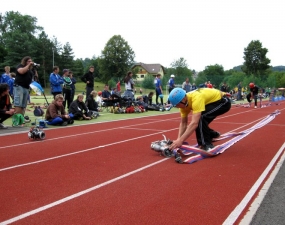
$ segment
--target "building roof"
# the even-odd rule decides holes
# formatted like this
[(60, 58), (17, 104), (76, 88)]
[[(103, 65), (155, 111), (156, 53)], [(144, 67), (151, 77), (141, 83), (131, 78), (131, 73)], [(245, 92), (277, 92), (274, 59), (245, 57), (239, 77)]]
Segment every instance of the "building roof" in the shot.
[(164, 67), (160, 64), (146, 64), (139, 62), (141, 63), (135, 63), (133, 67), (137, 66), (141, 66), (143, 68), (149, 73), (153, 74), (154, 73), (158, 73), (160, 70), (162, 66), (163, 71), (164, 69)]

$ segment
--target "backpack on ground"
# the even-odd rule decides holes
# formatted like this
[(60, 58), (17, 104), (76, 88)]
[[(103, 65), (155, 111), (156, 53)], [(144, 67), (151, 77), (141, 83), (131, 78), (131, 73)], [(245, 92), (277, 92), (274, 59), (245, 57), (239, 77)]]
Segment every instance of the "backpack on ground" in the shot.
[(44, 115), (44, 111), (42, 110), (40, 106), (35, 106), (34, 112), (34, 116), (43, 116)]
[(14, 114), (12, 117), (12, 126), (18, 126), (23, 124), (24, 122), (24, 116), (21, 114)]

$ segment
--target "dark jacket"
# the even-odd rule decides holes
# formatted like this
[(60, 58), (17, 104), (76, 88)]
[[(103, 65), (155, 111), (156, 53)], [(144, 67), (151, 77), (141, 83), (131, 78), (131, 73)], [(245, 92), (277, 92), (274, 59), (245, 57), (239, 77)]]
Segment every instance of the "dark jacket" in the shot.
[(65, 110), (63, 105), (59, 106), (55, 104), (55, 100), (50, 104), (49, 105), (46, 111), (45, 119), (47, 120), (51, 120), (57, 117), (64, 118), (66, 118), (63, 116), (67, 114)]
[(83, 117), (83, 113), (87, 113), (89, 111), (84, 102), (81, 102), (76, 99), (77, 100), (74, 100), (71, 104), (69, 108), (69, 113), (76, 114), (76, 115), (81, 114), (82, 114)]
[(98, 111), (98, 105), (96, 101), (94, 100), (93, 95), (89, 95), (89, 96), (86, 101), (85, 104), (89, 110), (94, 111)]
[[(94, 87), (94, 74), (91, 72), (89, 71), (81, 77), (81, 80), (86, 83), (86, 86), (90, 87)], [(89, 81), (88, 85), (87, 82), (87, 81)]]
[(71, 87), (71, 91), (72, 89), (73, 91), (77, 88), (75, 88), (76, 80), (74, 77), (70, 80), (72, 81)]
[(10, 110), (12, 106), (10, 102), (10, 96), (6, 95), (4, 97), (3, 95), (0, 99), (0, 113), (3, 114), (7, 111), (9, 111)]

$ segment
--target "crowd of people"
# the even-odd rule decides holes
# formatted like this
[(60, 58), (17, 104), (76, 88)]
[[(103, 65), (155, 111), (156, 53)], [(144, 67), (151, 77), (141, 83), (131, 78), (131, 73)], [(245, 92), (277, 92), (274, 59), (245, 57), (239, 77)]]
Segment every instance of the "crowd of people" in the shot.
[[(170, 98), (165, 104), (162, 87), (161, 74), (157, 74), (154, 80), (154, 92), (151, 91), (148, 95), (142, 95), (142, 88), (139, 89), (141, 95), (135, 99), (135, 94), (136, 90), (132, 71), (128, 72), (124, 78), (125, 90), (121, 96), (120, 80), (115, 87), (110, 91), (109, 87), (106, 83), (104, 90), (98, 92), (94, 90), (94, 66), (90, 66), (88, 72), (81, 77), (82, 81), (86, 84), (86, 100), (84, 94), (79, 94), (74, 100), (75, 94), (75, 88), (76, 80), (73, 76), (73, 72), (68, 69), (63, 69), (61, 76), (59, 66), (54, 66), (49, 78), (53, 100), (46, 109), (45, 118), (49, 125), (64, 125), (73, 124), (74, 120), (90, 120), (99, 116), (100, 109), (104, 106), (109, 106), (122, 105), (122, 96), (126, 99), (133, 101), (147, 110), (159, 109), (151, 106), (160, 106), (164, 107), (168, 104), (173, 105)], [(38, 79), (37, 71), (31, 57), (25, 56), (16, 69), (16, 73), (11, 73), (9, 65), (5, 67), (5, 73), (1, 76), (0, 83), (1, 104), (0, 111), (0, 128), (8, 128), (2, 123), (8, 118), (15, 115), (20, 115), (24, 117), (29, 97), (30, 86), (31, 82)], [(209, 81), (197, 86), (194, 82), (192, 85), (187, 77), (182, 85), (182, 89), (186, 94), (191, 93), (195, 90), (204, 88), (217, 90), (213, 84)], [(250, 103), (253, 98), (256, 106), (257, 93), (261, 91), (257, 85), (250, 83), (246, 98)], [(243, 99), (245, 91), (240, 82), (237, 86), (236, 90), (234, 90), (236, 94), (231, 94), (238, 100)], [(175, 75), (172, 74), (168, 82), (168, 93), (170, 94), (176, 88), (175, 79)], [(220, 89), (222, 93), (231, 92), (229, 88), (224, 82)], [(267, 89), (262, 92), (269, 94), (271, 89)], [(155, 102), (151, 101), (155, 93)], [(10, 101), (11, 97), (12, 103)]]

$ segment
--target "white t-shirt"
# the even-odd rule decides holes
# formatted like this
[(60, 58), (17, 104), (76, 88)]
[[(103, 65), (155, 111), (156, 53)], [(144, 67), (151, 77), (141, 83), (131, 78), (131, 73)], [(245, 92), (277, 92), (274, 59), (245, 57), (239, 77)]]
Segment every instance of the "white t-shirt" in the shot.
[(101, 97), (97, 95), (95, 99), (95, 100), (98, 104), (98, 106), (101, 106), (102, 104), (102, 98)]
[(125, 89), (128, 90), (132, 90), (132, 83), (134, 86), (134, 82), (133, 79), (130, 79), (128, 83), (125, 83)]

